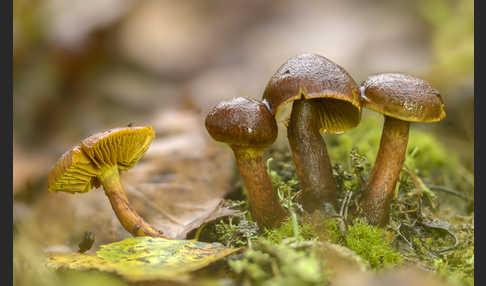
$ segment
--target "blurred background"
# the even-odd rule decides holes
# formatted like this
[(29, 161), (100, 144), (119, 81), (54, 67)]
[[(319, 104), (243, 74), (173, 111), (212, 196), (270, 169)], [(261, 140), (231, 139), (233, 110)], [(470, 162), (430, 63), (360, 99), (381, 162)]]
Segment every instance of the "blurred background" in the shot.
[[(302, 52), (316, 52), (342, 65), (359, 83), (372, 73), (397, 71), (411, 73), (430, 81), (441, 93), (446, 104), (447, 118), (439, 124), (427, 127), (444, 134), (454, 148), (464, 150), (464, 160), (472, 160), (473, 128), (473, 0), (386, 1), (382, 0), (308, 1), (304, 4), (297, 1), (223, 1), (107, 0), (38, 1), (34, 0), (15, 0), (13, 25), (14, 45), (14, 161), (33, 157), (40, 160), (46, 155), (51, 164), (68, 146), (96, 130), (143, 121), (158, 110), (176, 108), (193, 108), (203, 113), (220, 100), (237, 96), (260, 98), (266, 83), (275, 70), (288, 58)], [(22, 171), (15, 168), (15, 188)]]
[(211, 107), (221, 100), (239, 96), (260, 98), (268, 80), (285, 60), (302, 52), (313, 52), (323, 55), (345, 68), (358, 83), (371, 74), (383, 72), (406, 72), (426, 79), (441, 92), (448, 117), (439, 123), (425, 124), (415, 127), (429, 130), (439, 138), (447, 150), (458, 153), (466, 168), (473, 171), (474, 151), (474, 44), (473, 0), (373, 0), (309, 1), (213, 0), (200, 1), (186, 0), (69, 0), (14, 0), (13, 21), (14, 163), (14, 223), (25, 217), (29, 206), (47, 194), (47, 172), (63, 152), (94, 132), (129, 124), (148, 125), (155, 114), (168, 110), (193, 110), (204, 116)]

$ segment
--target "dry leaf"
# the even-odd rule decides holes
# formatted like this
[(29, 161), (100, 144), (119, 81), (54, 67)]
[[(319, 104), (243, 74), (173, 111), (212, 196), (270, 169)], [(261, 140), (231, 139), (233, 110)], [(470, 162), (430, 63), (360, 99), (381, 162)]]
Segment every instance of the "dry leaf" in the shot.
[(172, 238), (183, 239), (192, 230), (206, 222), (221, 217), (235, 214), (237, 212), (221, 206), (224, 197), (231, 188), (229, 179), (233, 175), (234, 161), (231, 152), (211, 141), (206, 134), (200, 130), (155, 140), (152, 144), (143, 161), (122, 177), (128, 196), (134, 207), (146, 220)]

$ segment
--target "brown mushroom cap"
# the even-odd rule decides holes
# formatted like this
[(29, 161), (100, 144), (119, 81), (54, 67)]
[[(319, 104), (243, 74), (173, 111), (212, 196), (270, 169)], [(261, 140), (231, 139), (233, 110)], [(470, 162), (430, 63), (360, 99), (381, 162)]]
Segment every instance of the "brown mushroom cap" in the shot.
[(277, 71), (272, 77), (266, 87), (263, 96), (263, 100), (267, 102), (276, 117), (280, 107), (295, 100), (303, 98), (308, 99), (318, 99), (322, 108), (320, 109), (321, 115), (321, 125), (320, 132), (333, 133), (341, 132), (354, 127), (359, 123), (361, 114), (361, 105), (359, 97), (359, 87), (349, 74), (340, 66), (326, 58), (322, 56), (310, 53), (305, 53), (289, 59)]
[(82, 149), (98, 168), (105, 166), (118, 166), (119, 170), (127, 170), (133, 167), (137, 162), (146, 152), (155, 136), (155, 132), (152, 126), (144, 127), (131, 127), (117, 128), (95, 134), (83, 140), (81, 144)]
[(438, 91), (431, 86), (428, 82), (410, 75), (401, 73), (383, 73), (368, 77), (368, 79), (362, 83), (361, 92), (361, 96), (364, 107), (391, 117), (410, 122), (434, 122), (442, 120), (446, 115), (442, 98)]
[(229, 100), (220, 102), (208, 113), (205, 123), (207, 129), (209, 133), (216, 141), (224, 142), (231, 145), (242, 146), (266, 147), (274, 142), (277, 136), (278, 131), (275, 119), (265, 104), (257, 100), (241, 97)]
[(98, 169), (84, 153), (78, 145), (73, 148), (65, 152), (57, 162), (48, 175), (48, 190), (51, 192), (61, 191), (74, 193), (81, 192), (88, 192), (94, 187), (100, 186), (95, 177), (100, 173)]

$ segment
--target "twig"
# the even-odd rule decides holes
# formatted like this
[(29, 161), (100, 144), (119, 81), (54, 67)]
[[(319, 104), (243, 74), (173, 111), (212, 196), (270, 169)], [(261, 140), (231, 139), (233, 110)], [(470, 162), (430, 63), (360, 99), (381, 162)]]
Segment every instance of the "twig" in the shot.
[(345, 206), (347, 201), (348, 195), (349, 190), (345, 195), (345, 196), (341, 204), (339, 215), (339, 216), (343, 217), (344, 211)]
[(351, 202), (352, 192), (350, 191), (348, 191), (346, 204), (344, 210), (344, 220), (347, 220), (347, 218), (349, 206), (350, 200)]
[(413, 249), (413, 245), (400, 231), (400, 227), (401, 229), (402, 224), (400, 224), (397, 229), (397, 232), (400, 237), (408, 244), (411, 249)]
[(416, 212), (419, 211), (417, 209), (413, 209), (411, 210), (406, 210), (398, 212), (401, 214), (404, 214)]
[(443, 192), (451, 194), (461, 198), (467, 201), (469, 200), (469, 198), (463, 194), (458, 191), (448, 188), (442, 186), (434, 185), (427, 185), (430, 189), (438, 191), (443, 191)]

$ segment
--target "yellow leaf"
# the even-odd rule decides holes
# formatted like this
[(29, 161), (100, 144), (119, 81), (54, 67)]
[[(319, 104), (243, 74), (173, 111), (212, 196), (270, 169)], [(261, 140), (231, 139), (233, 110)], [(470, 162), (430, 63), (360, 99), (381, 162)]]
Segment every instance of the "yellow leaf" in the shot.
[(55, 269), (61, 268), (65, 268), (77, 270), (89, 270), (94, 269), (106, 272), (114, 272), (122, 276), (131, 281), (136, 281), (166, 279), (177, 278), (196, 270), (200, 269), (240, 249), (228, 248), (218, 243), (208, 243), (191, 240), (169, 240), (161, 238), (143, 237), (132, 237), (118, 242), (102, 245), (95, 255), (75, 253), (62, 253), (58, 252), (48, 253), (48, 261), (47, 265)]

